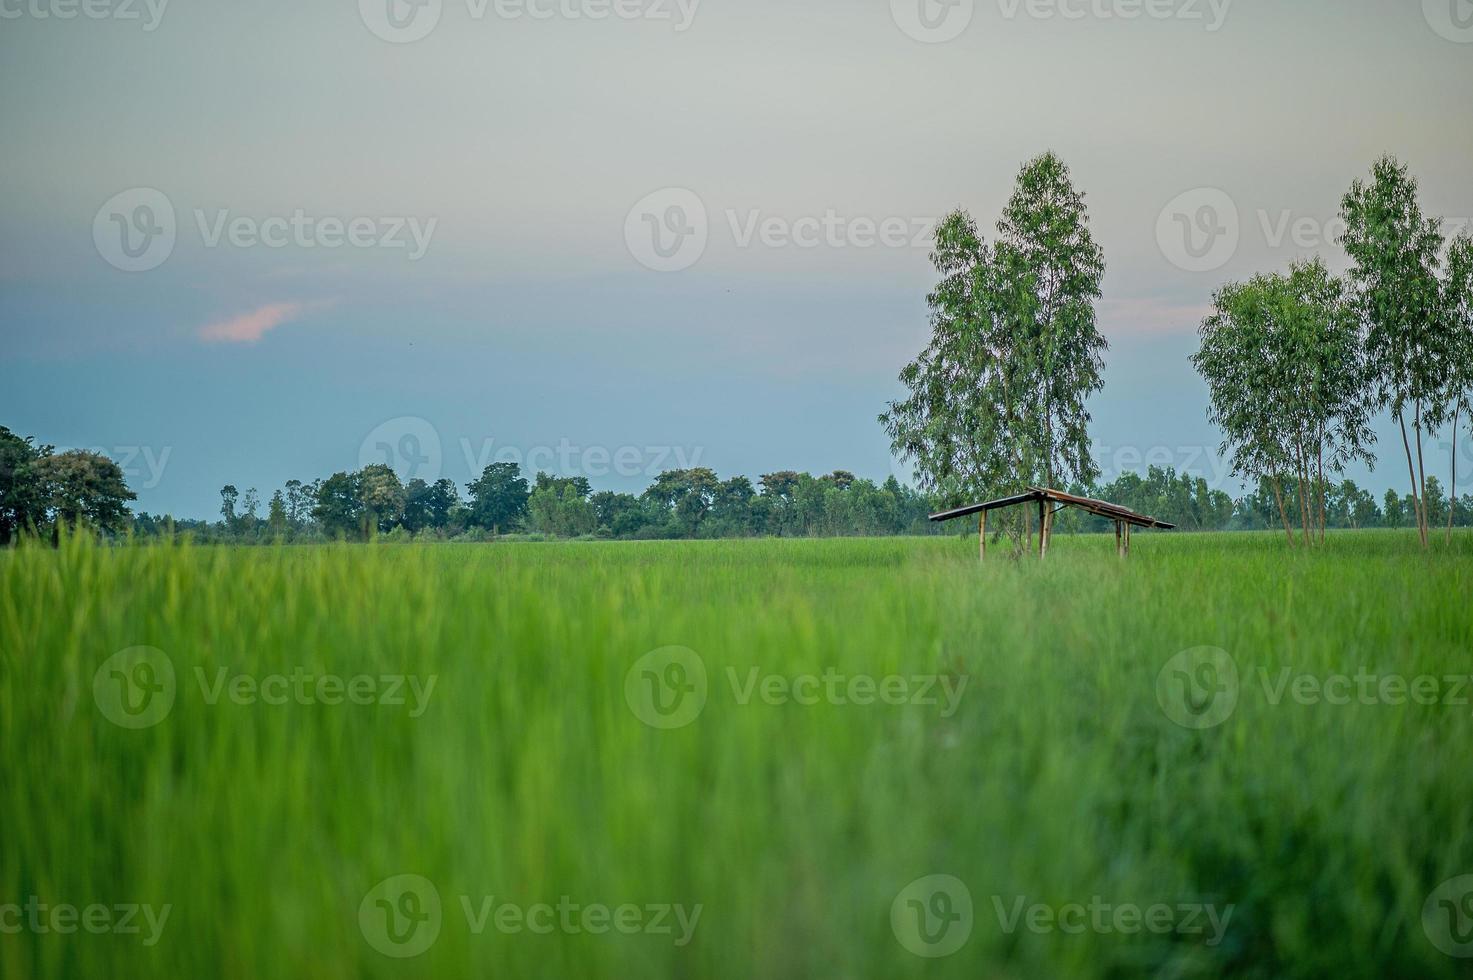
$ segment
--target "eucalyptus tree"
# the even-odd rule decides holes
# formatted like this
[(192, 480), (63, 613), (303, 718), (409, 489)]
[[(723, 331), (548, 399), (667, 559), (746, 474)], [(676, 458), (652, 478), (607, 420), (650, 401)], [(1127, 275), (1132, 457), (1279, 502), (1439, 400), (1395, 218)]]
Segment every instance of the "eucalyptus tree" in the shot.
[(1214, 309), (1200, 327), (1201, 347), (1191, 360), (1209, 386), (1209, 419), (1225, 432), (1221, 451), (1228, 454), (1236, 473), (1255, 483), (1266, 479), (1273, 490), (1288, 540), (1294, 542), (1284, 484), (1291, 485), (1303, 542), (1324, 538), (1326, 524), (1327, 472), (1340, 473), (1356, 458), (1373, 464), (1370, 418), (1373, 408), (1366, 386), (1367, 373), (1356, 316), (1345, 298), (1343, 285), (1317, 260), (1292, 264), (1289, 274), (1258, 275), (1247, 283), (1224, 286), (1214, 297)]
[(922, 488), (948, 497), (993, 495), (1019, 490), (1029, 484), (1090, 483), (1099, 474), (1089, 451), (1087, 397), (1102, 387), (1104, 339), (1097, 330), (1095, 311), (1104, 270), (1103, 253), (1091, 236), (1083, 196), (1072, 185), (1067, 167), (1051, 152), (1025, 163), (998, 225), (998, 240), (989, 246), (966, 211), (954, 211), (938, 225), (932, 261), (942, 278), (929, 296), (932, 334), (929, 344), (899, 375), (909, 397), (890, 403), (880, 418), (899, 457), (913, 461)]
[(1284, 477), (1293, 470), (1290, 454), (1285, 451), (1278, 406), (1288, 369), (1282, 362), (1284, 351), (1276, 336), (1272, 300), (1273, 285), (1268, 277), (1258, 276), (1246, 283), (1228, 283), (1214, 294), (1212, 311), (1199, 326), (1200, 347), (1190, 360), (1209, 386), (1208, 420), (1224, 432), (1219, 452), (1226, 455), (1235, 474), (1254, 484), (1267, 483), (1271, 487), (1288, 542), (1295, 543), (1284, 494)]
[(1289, 350), (1286, 358), (1294, 386), (1286, 402), (1293, 414), (1295, 447), (1302, 485), (1310, 485), (1317, 512), (1309, 515), (1323, 542), (1326, 524), (1326, 471), (1342, 474), (1346, 465), (1356, 459), (1375, 466), (1371, 448), (1376, 440), (1370, 424), (1375, 404), (1370, 396), (1369, 375), (1358, 322), (1342, 282), (1330, 273), (1318, 257), (1311, 261), (1293, 263), (1287, 278), (1274, 278), (1277, 311)]
[(937, 225), (932, 261), (941, 278), (927, 299), (930, 309), (931, 339), (915, 360), (905, 366), (899, 378), (909, 391), (908, 398), (890, 403), (879, 419), (892, 439), (893, 452), (913, 462), (920, 487), (947, 496), (992, 494), (1007, 486), (1023, 468), (1024, 435), (1021, 412), (1025, 386), (1018, 370), (1019, 355), (1000, 315), (1000, 287), (991, 247), (981, 236), (973, 219), (963, 211), (952, 212)]
[[(1439, 257), (1444, 242), (1439, 220), (1424, 216), (1418, 201), (1416, 181), (1394, 157), (1386, 156), (1375, 162), (1369, 182), (1357, 179), (1343, 198), (1341, 213), (1346, 228), (1341, 240), (1353, 263), (1350, 272), (1358, 315), (1363, 322), (1378, 407), (1389, 408), (1400, 427), (1412, 485), (1414, 514), (1424, 548), (1429, 543), (1423, 441), (1442, 424), (1447, 393), (1448, 365), (1445, 295), (1438, 273)], [(1415, 447), (1406, 427), (1410, 414)]]
[(1005, 322), (1026, 370), (1025, 409), (1040, 429), (1034, 437), (1039, 478), (1048, 486), (1057, 486), (1060, 478), (1089, 482), (1099, 474), (1090, 453), (1086, 399), (1102, 388), (1103, 355), (1108, 343), (1098, 331), (1095, 306), (1100, 297), (1105, 266), (1103, 252), (1090, 233), (1084, 197), (1072, 184), (1067, 166), (1050, 151), (1028, 162), (1021, 170), (1013, 193), (999, 221), (995, 253), (1005, 291)]
[[(1455, 503), (1457, 496), (1457, 444), (1459, 422), (1464, 415), (1473, 416), (1473, 238), (1465, 234), (1456, 238), (1449, 249), (1445, 285), (1444, 308), (1448, 314), (1449, 386), (1452, 409), (1452, 449), (1450, 496)], [(1447, 540), (1451, 541), (1451, 530), (1456, 506), (1449, 506)]]

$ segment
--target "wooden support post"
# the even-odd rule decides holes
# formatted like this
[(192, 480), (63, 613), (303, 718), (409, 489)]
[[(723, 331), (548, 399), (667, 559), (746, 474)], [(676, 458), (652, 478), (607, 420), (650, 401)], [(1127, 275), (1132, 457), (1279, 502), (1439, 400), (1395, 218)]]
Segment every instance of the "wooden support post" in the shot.
[(1124, 522), (1124, 549), (1123, 554), (1128, 556), (1130, 551), (1130, 543), (1131, 531), (1132, 525), (1128, 522)]
[(1047, 509), (1048, 503), (1046, 499), (1040, 499), (1038, 503), (1039, 517), (1039, 532), (1038, 555), (1041, 560), (1046, 554), (1047, 527)]
[(1115, 533), (1117, 549), (1117, 555), (1123, 558), (1125, 553), (1124, 549), (1123, 532), (1122, 528), (1123, 522), (1115, 520)]
[(985, 561), (986, 556), (986, 545), (987, 510), (982, 510), (979, 516), (979, 559)]

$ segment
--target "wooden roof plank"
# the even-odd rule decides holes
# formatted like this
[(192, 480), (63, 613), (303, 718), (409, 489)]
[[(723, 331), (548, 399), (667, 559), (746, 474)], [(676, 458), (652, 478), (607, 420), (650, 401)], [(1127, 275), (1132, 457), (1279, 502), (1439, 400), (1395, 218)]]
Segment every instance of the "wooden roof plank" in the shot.
[(972, 515), (984, 511), (1005, 507), (1037, 500), (1042, 496), (1038, 491), (1031, 489), (1021, 494), (977, 504), (968, 505), (939, 513), (930, 515), (929, 519), (934, 522), (941, 522)]
[(1106, 519), (1124, 521), (1136, 526), (1164, 529), (1176, 529), (1174, 525), (1137, 512), (1117, 504), (1067, 493), (1049, 488), (1031, 487), (1023, 493), (982, 503), (969, 505), (930, 515), (930, 520), (934, 522), (947, 521), (994, 509), (1040, 500), (1051, 500), (1079, 508)]

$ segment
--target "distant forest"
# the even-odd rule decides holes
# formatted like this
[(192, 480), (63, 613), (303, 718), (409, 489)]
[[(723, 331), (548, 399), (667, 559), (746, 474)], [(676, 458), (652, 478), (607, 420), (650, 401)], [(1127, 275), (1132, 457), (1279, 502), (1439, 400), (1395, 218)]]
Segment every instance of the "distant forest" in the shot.
[[(664, 471), (640, 494), (594, 491), (586, 478), (536, 474), (529, 482), (516, 463), (495, 463), (463, 489), (450, 479), (404, 481), (383, 463), (313, 481), (291, 480), (264, 500), (255, 488), (222, 487), (219, 520), (183, 519), (129, 510), (134, 497), (118, 464), (104, 455), (76, 450), (60, 453), (0, 426), (0, 545), (26, 532), (52, 538), (61, 526), (83, 526), (110, 539), (185, 535), (199, 542), (263, 543), (345, 540), (436, 540), (481, 541), (509, 537), (628, 539), (930, 535), (970, 533), (966, 528), (929, 523), (928, 514), (970, 501), (920, 492), (891, 477), (879, 484), (842, 470), (818, 477), (803, 472), (779, 471), (762, 475), (755, 484), (743, 475), (722, 480), (708, 467)], [(1258, 490), (1235, 499), (1201, 477), (1152, 466), (1144, 476), (1129, 472), (1107, 483), (1067, 486), (1068, 491), (1111, 501), (1194, 531), (1251, 530), (1275, 527), (1279, 517), (1273, 489), (1265, 480)], [(1327, 526), (1334, 528), (1416, 527), (1414, 503), (1389, 491), (1379, 500), (1347, 479), (1325, 487)], [(1449, 501), (1435, 477), (1426, 479), (1431, 523), (1473, 527), (1473, 494)], [(1105, 532), (1108, 521), (1068, 510), (1057, 517), (1056, 531), (1067, 533)]]
[[(492, 465), (461, 494), (451, 480), (401, 482), (390, 467), (378, 465), (308, 483), (292, 480), (263, 503), (256, 491), (223, 487), (220, 521), (175, 521), (139, 513), (131, 524), (139, 537), (184, 530), (201, 540), (258, 542), (380, 538), (479, 541), (512, 535), (551, 538), (658, 539), (934, 535), (976, 532), (928, 522), (928, 514), (960, 502), (920, 493), (891, 477), (879, 484), (841, 470), (820, 477), (788, 470), (762, 475), (755, 484), (744, 475), (722, 480), (709, 468), (666, 471), (640, 495), (593, 490), (585, 478), (538, 474), (529, 482), (513, 462)], [(1206, 479), (1152, 466), (1144, 476), (1130, 472), (1102, 485), (1070, 487), (1070, 491), (1109, 500), (1197, 532), (1276, 528), (1279, 516), (1271, 486), (1236, 499), (1208, 486)], [(1348, 479), (1326, 489), (1329, 528), (1415, 527), (1411, 500), (1389, 491), (1381, 501)], [(1059, 514), (1057, 532), (1094, 533), (1112, 530), (1108, 521), (1073, 511)], [(1446, 522), (1449, 503), (1432, 477), (1428, 480), (1433, 519)], [(1454, 525), (1473, 526), (1473, 494), (1455, 501)]]

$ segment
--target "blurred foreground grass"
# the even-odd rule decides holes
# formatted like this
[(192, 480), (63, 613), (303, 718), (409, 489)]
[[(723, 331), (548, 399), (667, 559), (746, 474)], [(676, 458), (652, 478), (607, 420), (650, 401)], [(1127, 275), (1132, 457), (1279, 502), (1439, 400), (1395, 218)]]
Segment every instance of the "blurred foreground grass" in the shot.
[[(1273, 535), (1141, 535), (1124, 563), (1106, 538), (1058, 538), (1048, 561), (976, 563), (973, 539), (943, 539), (263, 548), (30, 548), (0, 555), (0, 977), (719, 976), (1462, 976), (1473, 962), (1440, 950), (1473, 935), (1473, 883), (1437, 886), (1473, 870), (1472, 537), (1422, 555), (1410, 533), (1339, 534), (1318, 554), (1293, 554)], [(1436, 705), (1396, 698), (1379, 678), (1437, 678)], [(1377, 677), (1339, 704), (1335, 675)], [(1199, 646), (1227, 651), (1190, 660), (1172, 659)]]

